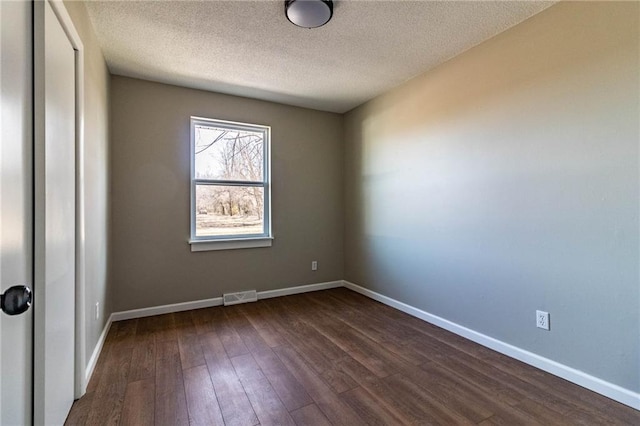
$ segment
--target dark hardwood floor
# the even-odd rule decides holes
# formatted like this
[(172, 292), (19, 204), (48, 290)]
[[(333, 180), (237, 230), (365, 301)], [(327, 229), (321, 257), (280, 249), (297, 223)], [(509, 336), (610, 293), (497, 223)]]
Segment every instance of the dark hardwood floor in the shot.
[(86, 395), (74, 403), (66, 424), (187, 425), (358, 425), (445, 424), (517, 425), (620, 424), (640, 425), (640, 412), (481, 346), (346, 289), (341, 288), (226, 307), (218, 307), (119, 322), (112, 325)]

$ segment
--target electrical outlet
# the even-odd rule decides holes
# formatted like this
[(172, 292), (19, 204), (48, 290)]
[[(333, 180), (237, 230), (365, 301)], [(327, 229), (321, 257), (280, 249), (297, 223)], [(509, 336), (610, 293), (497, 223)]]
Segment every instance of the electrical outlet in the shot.
[(311, 264), (311, 270), (313, 271), (317, 271), (318, 267), (318, 262), (316, 261), (312, 261)]
[(547, 312), (537, 310), (536, 313), (536, 326), (539, 328), (546, 330), (550, 330), (549, 317), (549, 313)]
[(96, 302), (95, 307), (95, 319), (98, 320), (99, 318), (100, 313), (99, 308), (99, 302)]

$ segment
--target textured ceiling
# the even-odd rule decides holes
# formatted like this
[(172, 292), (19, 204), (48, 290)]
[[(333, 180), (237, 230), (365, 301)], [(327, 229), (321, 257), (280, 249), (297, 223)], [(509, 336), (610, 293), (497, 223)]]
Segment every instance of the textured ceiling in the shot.
[(529, 1), (335, 1), (333, 19), (321, 28), (305, 29), (294, 26), (284, 17), (284, 1), (261, 0), (257, 1), (87, 1), (87, 8), (110, 70), (114, 74), (329, 111), (344, 112), (434, 67), (550, 6), (553, 2)]

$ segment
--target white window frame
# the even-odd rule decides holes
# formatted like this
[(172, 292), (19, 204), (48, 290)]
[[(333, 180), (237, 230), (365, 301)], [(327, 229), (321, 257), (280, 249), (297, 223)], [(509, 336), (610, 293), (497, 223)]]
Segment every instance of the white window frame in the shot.
[[(270, 138), (271, 128), (268, 126), (206, 118), (192, 116), (190, 120), (190, 181), (191, 185), (190, 198), (190, 237), (189, 242), (192, 252), (197, 251), (221, 250), (262, 247), (271, 247), (273, 238), (271, 226), (271, 188), (270, 181), (271, 177), (270, 150)], [(195, 179), (195, 129), (196, 125), (201, 125), (238, 131), (244, 131), (259, 132), (263, 134), (263, 181), (244, 181), (217, 179)], [(264, 226), (262, 234), (251, 234), (215, 236), (196, 236), (196, 185), (210, 185), (245, 186), (262, 187), (264, 192), (264, 210), (263, 214)]]

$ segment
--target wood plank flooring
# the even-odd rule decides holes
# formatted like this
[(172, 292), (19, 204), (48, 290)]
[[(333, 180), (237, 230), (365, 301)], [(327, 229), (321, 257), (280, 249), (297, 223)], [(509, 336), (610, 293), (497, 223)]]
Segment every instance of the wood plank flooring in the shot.
[(484, 425), (544, 425), (599, 424), (640, 425), (640, 412), (488, 349), (346, 289), (341, 288), (226, 307), (218, 307), (118, 322), (112, 325), (86, 395), (75, 403), (65, 424), (186, 425), (399, 425), (403, 424)]

